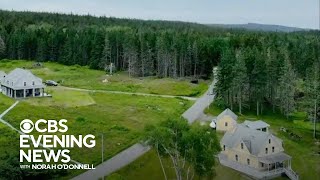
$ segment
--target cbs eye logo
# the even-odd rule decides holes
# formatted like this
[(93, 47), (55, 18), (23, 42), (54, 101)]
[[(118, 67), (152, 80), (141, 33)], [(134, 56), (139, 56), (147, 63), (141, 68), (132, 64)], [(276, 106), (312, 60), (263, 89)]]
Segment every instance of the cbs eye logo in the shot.
[(28, 133), (32, 132), (33, 128), (34, 130), (34, 125), (32, 121), (28, 119), (24, 119), (26, 120), (21, 121), (20, 126), (21, 131), (24, 133)]

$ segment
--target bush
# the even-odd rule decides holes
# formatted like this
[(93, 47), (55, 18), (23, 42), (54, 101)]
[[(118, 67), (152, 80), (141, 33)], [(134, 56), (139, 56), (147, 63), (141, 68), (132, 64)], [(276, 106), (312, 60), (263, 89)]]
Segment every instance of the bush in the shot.
[(76, 120), (78, 122), (85, 122), (87, 120), (83, 117), (77, 117)]

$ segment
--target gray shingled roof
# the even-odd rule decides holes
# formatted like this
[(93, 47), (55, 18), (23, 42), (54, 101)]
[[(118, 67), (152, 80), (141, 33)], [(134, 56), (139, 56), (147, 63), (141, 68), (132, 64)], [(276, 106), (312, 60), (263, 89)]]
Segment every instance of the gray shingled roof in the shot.
[[(16, 68), (16, 69), (12, 71), (4, 78), (3, 85), (14, 89), (25, 88), (42, 88), (46, 87), (42, 84), (42, 79), (37, 77), (30, 72), (30, 71), (19, 68)], [(24, 86), (24, 83), (26, 83), (26, 86)], [(34, 86), (33, 84), (34, 82)]]
[(247, 127), (242, 124), (239, 124), (233, 132), (231, 131), (226, 132), (221, 141), (221, 143), (227, 147), (232, 148), (236, 146), (242, 141), (244, 142), (244, 143), (247, 147), (250, 153), (254, 155), (258, 155), (258, 154), (265, 143), (267, 143), (268, 139), (271, 138), (279, 142), (282, 142), (282, 140), (274, 136), (270, 133), (265, 132), (252, 129), (251, 129)]
[(4, 80), (4, 76), (6, 76), (6, 73), (2, 71), (0, 71), (0, 83), (1, 85), (3, 78)]
[(229, 116), (236, 121), (238, 117), (235, 113), (234, 113), (228, 108), (226, 109), (221, 113), (217, 116), (217, 121), (224, 117), (225, 116)]
[(270, 125), (261, 120), (255, 121), (253, 121), (245, 120), (243, 124), (249, 128), (252, 129), (258, 129), (270, 127)]

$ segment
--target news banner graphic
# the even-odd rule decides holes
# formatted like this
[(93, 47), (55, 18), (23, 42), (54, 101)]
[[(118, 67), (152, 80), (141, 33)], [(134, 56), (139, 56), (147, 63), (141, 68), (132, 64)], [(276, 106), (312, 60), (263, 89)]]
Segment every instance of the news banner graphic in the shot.
[[(77, 147), (80, 148), (92, 148), (96, 146), (95, 136), (91, 134), (85, 135), (86, 136), (80, 135), (77, 136), (64, 134), (68, 131), (67, 121), (66, 119), (56, 120), (47, 120), (41, 119), (34, 122), (28, 119), (26, 119), (20, 122), (20, 128), (23, 133), (20, 137), (20, 168), (27, 169), (94, 169), (93, 164), (84, 164), (78, 163), (72, 160), (70, 156), (70, 149)], [(34, 131), (38, 132), (39, 136), (31, 135), (30, 133), (34, 132)], [(59, 133), (61, 135), (55, 135), (55, 133)]]

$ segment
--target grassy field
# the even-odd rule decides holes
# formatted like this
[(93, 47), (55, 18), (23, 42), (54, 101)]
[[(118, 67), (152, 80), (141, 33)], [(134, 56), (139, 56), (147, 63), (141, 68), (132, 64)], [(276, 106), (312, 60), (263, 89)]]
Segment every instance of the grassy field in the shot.
[(26, 118), (35, 121), (42, 118), (47, 119), (67, 119), (69, 129), (67, 133), (75, 135), (84, 134), (92, 134), (96, 136), (97, 146), (92, 149), (75, 149), (71, 151), (73, 159), (85, 163), (91, 163), (98, 164), (101, 160), (100, 156), (101, 144), (101, 133), (104, 133), (105, 155), (106, 160), (118, 152), (138, 141), (141, 132), (145, 124), (160, 121), (172, 117), (178, 117), (189, 105), (188, 101), (177, 99), (168, 99), (149, 97), (117, 95), (110, 95), (95, 93), (89, 94), (96, 103), (88, 106), (77, 106), (73, 107), (59, 106), (60, 102), (56, 105), (47, 106), (47, 103), (43, 106), (39, 105), (34, 106), (32, 100), (38, 101), (38, 99), (31, 99), (21, 102), (3, 118), (14, 126), (18, 128), (20, 121)]
[[(136, 160), (136, 161), (132, 163), (115, 173), (114, 173), (107, 177), (108, 180), (137, 180), (135, 179), (143, 180), (147, 180), (151, 179), (156, 180), (163, 180), (164, 176), (157, 156), (155, 151), (152, 150)], [(247, 177), (238, 172), (228, 168), (221, 166), (217, 160), (216, 162), (217, 164), (215, 169), (216, 171), (216, 175), (213, 179), (229, 180), (233, 180), (248, 179)], [(163, 159), (165, 166), (165, 170), (167, 174), (168, 179), (175, 179), (175, 175), (171, 163), (170, 159)], [(200, 179), (199, 177), (195, 177), (195, 179)]]
[[(93, 134), (96, 138), (96, 144), (95, 148), (75, 148), (71, 149), (71, 158), (82, 163), (97, 164), (101, 163), (101, 134), (104, 133), (104, 154), (105, 160), (110, 158), (122, 150), (139, 141), (141, 133), (145, 125), (149, 123), (154, 123), (172, 117), (178, 117), (190, 106), (192, 102), (177, 98), (168, 98), (148, 97), (132, 95), (123, 95), (100, 93), (95, 93), (72, 91), (62, 91), (58, 88), (50, 88), (53, 98), (36, 98), (23, 100), (3, 118), (17, 128), (22, 120), (27, 118), (33, 121), (40, 119), (67, 119), (69, 131), (65, 134), (80, 135)], [(0, 109), (4, 110), (10, 106), (14, 101), (0, 93)], [(1, 151), (18, 151), (17, 147), (9, 146), (1, 146)], [(6, 135), (12, 132), (5, 132), (0, 140), (4, 141), (12, 137)], [(70, 177), (77, 173), (73, 172)], [(18, 138), (15, 142), (19, 144)], [(9, 131), (7, 129), (2, 131)]]
[(74, 107), (87, 106), (96, 104), (95, 100), (92, 97), (89, 92), (79, 91), (70, 90), (57, 86), (59, 87), (48, 87), (46, 88), (48, 93), (52, 95), (52, 98), (40, 98), (30, 99), (24, 100), (27, 102), (32, 105), (37, 106), (47, 106), (68, 107)]
[(0, 114), (8, 108), (14, 103), (14, 100), (13, 99), (4, 97), (5, 96), (0, 93)]
[[(71, 149), (71, 158), (82, 163), (94, 164), (96, 165), (101, 162), (101, 135), (104, 134), (104, 159), (106, 160), (135, 143), (139, 141), (143, 129), (146, 124), (158, 122), (172, 117), (177, 118), (187, 109), (191, 106), (192, 102), (178, 98), (166, 98), (116, 94), (98, 93), (69, 90), (59, 86), (57, 87), (47, 87), (46, 91), (52, 95), (52, 98), (32, 98), (21, 100), (19, 104), (2, 118), (18, 129), (20, 122), (24, 119), (30, 119), (33, 121), (40, 119), (54, 119), (56, 120), (65, 119), (69, 120), (67, 124), (69, 129), (66, 134), (79, 135), (93, 134), (96, 138), (96, 147), (91, 149), (85, 148), (75, 148)], [(33, 62), (27, 61), (10, 61), (0, 60), (0, 70), (7, 72), (17, 67), (29, 69), (35, 74), (44, 79), (51, 79), (59, 82), (64, 86), (88, 89), (110, 90), (159, 94), (194, 96), (198, 96), (206, 90), (207, 85), (204, 81), (198, 85), (191, 84), (187, 80), (159, 79), (153, 77), (140, 79), (134, 78), (130, 78), (124, 73), (117, 74), (113, 76), (108, 76), (102, 71), (92, 70), (86, 67), (74, 66), (65, 66), (54, 63), (44, 63), (44, 67), (40, 68), (33, 68)], [(19, 144), (18, 134), (1, 124), (0, 129), (2, 133), (0, 141), (7, 145), (0, 148), (2, 152), (19, 152), (17, 144)], [(0, 113), (12, 105), (14, 100), (0, 94)], [(74, 171), (64, 178), (69, 178), (80, 172)], [(5, 153), (0, 153), (0, 161), (4, 159)], [(109, 81), (104, 83), (105, 78)], [(39, 135), (37, 132), (33, 135)]]
[(157, 94), (188, 96), (201, 96), (208, 88), (207, 82), (201, 81), (198, 85), (189, 83), (189, 80), (184, 79), (171, 79), (167, 78), (159, 79), (154, 77), (138, 78), (130, 78), (126, 72), (117, 73), (112, 76), (108, 76), (104, 71), (92, 70), (87, 67), (75, 66), (66, 66), (55, 63), (45, 62), (42, 68), (34, 68), (33, 66), (34, 62), (30, 61), (14, 60), (0, 60), (0, 70), (8, 72), (18, 67), (29, 69), (44, 80), (53, 80), (58, 82), (64, 86), (88, 89), (134, 92)]
[[(254, 115), (254, 112), (245, 112), (244, 115), (239, 116), (239, 122), (242, 122), (246, 119), (255, 120), (262, 119), (271, 125), (271, 132), (282, 139), (284, 143), (285, 152), (292, 156), (292, 168), (300, 175), (300, 179), (310, 179), (319, 180), (320, 176), (315, 175), (320, 173), (320, 145), (319, 141), (314, 140), (312, 136), (312, 125), (309, 121), (304, 121), (305, 117), (303, 113), (296, 113), (291, 120), (288, 120), (284, 117), (278, 114), (274, 114), (271, 112), (267, 112), (263, 115), (258, 117)], [(108, 177), (109, 179), (120, 180), (149, 179), (152, 174), (152, 179), (157, 180), (163, 179), (162, 171), (156, 153), (152, 151), (137, 159), (136, 161)], [(241, 180), (248, 179), (248, 177), (240, 173), (229, 168), (223, 167), (218, 162), (215, 168), (216, 172), (216, 176), (212, 179), (223, 180)], [(294, 140), (287, 135), (280, 131), (280, 127), (284, 127), (303, 137), (300, 141)], [(213, 103), (206, 113), (216, 116), (223, 111)], [(175, 176), (169, 161), (167, 160), (167, 165), (166, 170), (169, 175), (169, 179), (173, 179)], [(222, 138), (223, 134), (218, 132), (218, 137)], [(287, 178), (283, 177), (279, 177), (278, 180)], [(142, 176), (146, 174), (150, 174), (150, 176)], [(318, 131), (319, 136), (320, 136), (320, 132)]]

